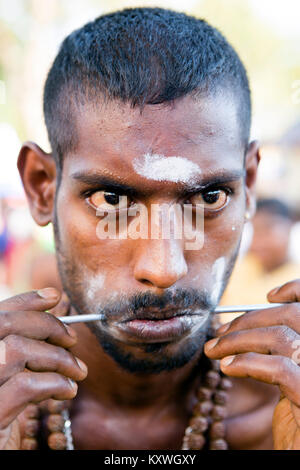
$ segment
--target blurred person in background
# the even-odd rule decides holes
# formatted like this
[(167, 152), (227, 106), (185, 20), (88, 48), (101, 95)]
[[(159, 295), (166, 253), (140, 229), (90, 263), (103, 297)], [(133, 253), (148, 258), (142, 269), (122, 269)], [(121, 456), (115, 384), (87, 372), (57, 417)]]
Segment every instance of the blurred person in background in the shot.
[(272, 274), (272, 278), (279, 271), (280, 273), (287, 268), (290, 269), (291, 263), (289, 255), (289, 243), (291, 231), (293, 224), (293, 216), (288, 206), (281, 201), (276, 199), (263, 199), (258, 201), (257, 206), (257, 212), (253, 220), (253, 238), (250, 251), (257, 259), (260, 264), (262, 269), (265, 274)]
[(276, 285), (280, 285), (288, 282), (288, 280), (300, 277), (300, 268), (299, 263), (292, 258), (290, 247), (290, 242), (291, 232), (294, 222), (294, 216), (290, 208), (283, 201), (273, 198), (266, 198), (257, 201), (257, 210), (252, 222), (253, 230), (253, 235), (249, 250), (246, 256), (241, 258), (236, 266), (231, 279), (222, 299), (222, 304), (242, 304), (265, 303), (267, 293)]

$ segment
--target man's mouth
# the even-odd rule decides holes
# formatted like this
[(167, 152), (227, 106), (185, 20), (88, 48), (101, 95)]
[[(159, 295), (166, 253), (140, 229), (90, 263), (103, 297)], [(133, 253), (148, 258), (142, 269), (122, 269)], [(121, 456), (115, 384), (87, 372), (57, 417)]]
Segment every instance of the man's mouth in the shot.
[(163, 309), (155, 308), (145, 309), (142, 311), (138, 311), (130, 315), (129, 317), (122, 321), (122, 323), (126, 323), (135, 320), (144, 320), (159, 321), (168, 320), (172, 318), (181, 316), (191, 314), (191, 309), (185, 310), (179, 310), (175, 308), (167, 308)]
[(192, 329), (200, 327), (208, 319), (209, 312), (190, 310), (192, 309), (181, 310), (175, 309), (147, 309), (137, 312), (124, 320), (115, 324), (120, 334), (126, 337), (132, 342), (142, 343), (169, 342), (180, 339), (181, 337), (190, 333)]

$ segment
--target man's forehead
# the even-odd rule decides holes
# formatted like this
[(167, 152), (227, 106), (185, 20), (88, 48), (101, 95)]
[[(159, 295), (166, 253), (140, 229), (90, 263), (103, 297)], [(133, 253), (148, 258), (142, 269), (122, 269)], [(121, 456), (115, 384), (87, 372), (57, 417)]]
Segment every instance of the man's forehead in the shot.
[(137, 108), (131, 108), (129, 104), (115, 101), (106, 103), (84, 105), (75, 116), (77, 139), (76, 152), (81, 154), (94, 153), (110, 154), (115, 157), (121, 153), (129, 157), (130, 152), (134, 156), (146, 154), (162, 154), (168, 156), (177, 156), (188, 157), (193, 154), (222, 152), (227, 153), (233, 152), (240, 153), (243, 149), (241, 138), (240, 128), (235, 101), (221, 95), (195, 100), (189, 96), (171, 103), (165, 103), (158, 105), (147, 105), (141, 110)]

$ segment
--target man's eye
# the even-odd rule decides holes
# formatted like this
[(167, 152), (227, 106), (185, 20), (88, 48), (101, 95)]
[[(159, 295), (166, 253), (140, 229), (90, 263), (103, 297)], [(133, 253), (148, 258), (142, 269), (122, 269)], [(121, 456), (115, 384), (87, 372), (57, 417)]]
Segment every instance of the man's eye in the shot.
[(126, 195), (120, 195), (112, 192), (104, 191), (96, 191), (87, 199), (93, 207), (94, 206), (97, 210), (107, 211), (108, 212), (128, 208), (129, 204), (128, 199)]
[(229, 194), (223, 189), (214, 189), (212, 190), (208, 190), (205, 192), (196, 194), (190, 198), (191, 203), (194, 205), (198, 204), (202, 205), (204, 209), (211, 211), (217, 211), (221, 209), (226, 205), (229, 200)]

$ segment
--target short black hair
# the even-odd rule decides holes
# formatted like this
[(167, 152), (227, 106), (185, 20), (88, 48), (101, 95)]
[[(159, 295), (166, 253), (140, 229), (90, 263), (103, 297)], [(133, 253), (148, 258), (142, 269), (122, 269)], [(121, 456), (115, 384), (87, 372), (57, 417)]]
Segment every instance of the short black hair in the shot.
[(72, 113), (76, 105), (97, 99), (116, 100), (142, 108), (146, 105), (154, 105), (172, 101), (191, 94), (211, 94), (224, 87), (230, 90), (237, 100), (243, 145), (248, 146), (251, 118), (251, 101), (248, 78), (244, 67), (236, 52), (219, 31), (203, 20), (181, 13), (159, 8), (131, 8), (101, 16), (72, 33), (64, 40), (49, 72), (44, 89), (44, 113), (49, 139), (54, 157), (61, 168), (64, 154), (73, 149), (76, 144), (76, 130), (73, 122)]
[(291, 209), (286, 203), (281, 200), (274, 198), (262, 198), (257, 200), (256, 209), (257, 212), (262, 211), (270, 213), (268, 214), (279, 216), (286, 219), (290, 221), (293, 221), (294, 217), (293, 211)]

